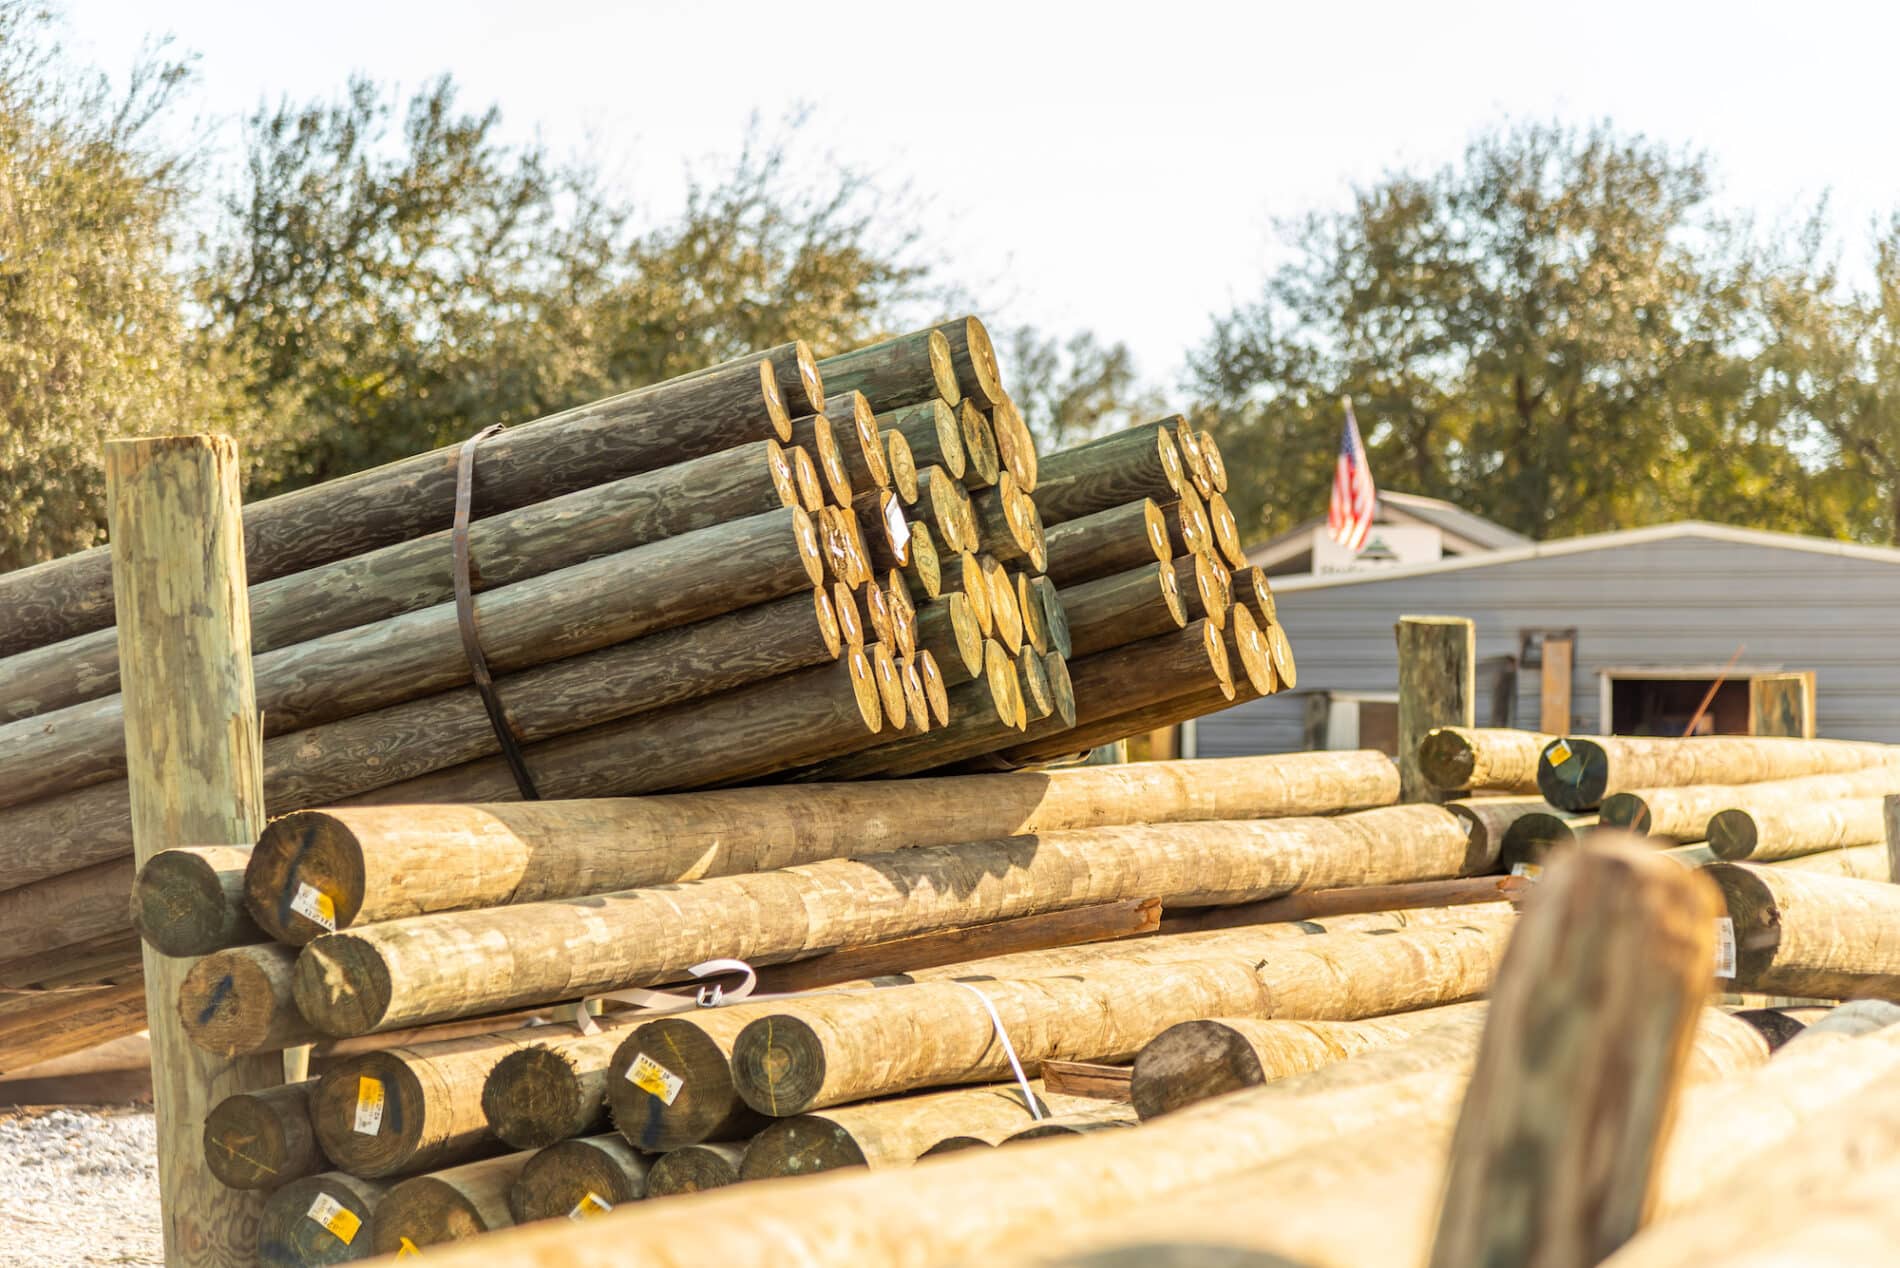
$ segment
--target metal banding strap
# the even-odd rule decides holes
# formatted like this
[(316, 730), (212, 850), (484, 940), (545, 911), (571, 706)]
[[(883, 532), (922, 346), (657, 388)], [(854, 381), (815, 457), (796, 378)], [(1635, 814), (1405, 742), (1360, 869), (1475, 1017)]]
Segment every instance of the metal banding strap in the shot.
[(540, 799), (515, 733), (498, 694), (479, 639), (472, 596), (469, 524), (471, 511), (475, 453), (481, 442), (503, 429), (499, 423), (485, 429), (468, 439), (459, 450), (453, 529), (451, 537), (453, 553), (453, 582), (458, 624), (463, 648), (477, 689), (504, 757), (524, 801)]

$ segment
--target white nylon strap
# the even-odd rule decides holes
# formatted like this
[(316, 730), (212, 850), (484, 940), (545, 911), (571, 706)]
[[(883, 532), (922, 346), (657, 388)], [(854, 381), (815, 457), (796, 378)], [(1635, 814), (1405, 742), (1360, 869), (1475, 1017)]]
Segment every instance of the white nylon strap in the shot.
[(1035, 1121), (1041, 1121), (1043, 1117), (1037, 1099), (1032, 1090), (993, 1002), (982, 990), (965, 981), (956, 981), (955, 984), (974, 993), (982, 1003), (992, 1022), (995, 1033), (1016, 1079), (1024, 1094), (1030, 1115)]
[(715, 959), (691, 966), (688, 971), (691, 977), (698, 978), (730, 973), (743, 973), (744, 980), (728, 992), (720, 983), (699, 987), (693, 995), (639, 988), (586, 997), (576, 1004), (574, 1021), (584, 1036), (599, 1033), (599, 1027), (589, 1010), (590, 1002), (608, 1000), (632, 1004), (640, 1008), (676, 1011), (692, 1007), (716, 1007), (750, 997), (757, 982), (756, 971), (746, 962), (736, 959)]

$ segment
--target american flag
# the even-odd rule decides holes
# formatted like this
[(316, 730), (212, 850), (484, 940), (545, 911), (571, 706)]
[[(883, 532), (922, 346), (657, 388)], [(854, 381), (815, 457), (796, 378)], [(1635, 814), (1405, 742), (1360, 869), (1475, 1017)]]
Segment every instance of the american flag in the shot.
[(1342, 399), (1345, 415), (1328, 513), (1328, 528), (1333, 539), (1354, 552), (1363, 548), (1373, 519), (1376, 506), (1376, 492), (1365, 449), (1348, 396)]

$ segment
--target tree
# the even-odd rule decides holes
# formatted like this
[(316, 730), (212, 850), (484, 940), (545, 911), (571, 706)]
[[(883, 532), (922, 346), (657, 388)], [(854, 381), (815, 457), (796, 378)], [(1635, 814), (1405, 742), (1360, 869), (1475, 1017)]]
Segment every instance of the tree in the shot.
[(1094, 436), (1159, 416), (1165, 407), (1154, 393), (1143, 389), (1131, 353), (1123, 343), (1104, 344), (1092, 332), (1079, 331), (1062, 340), (1025, 326), (1011, 329), (1003, 339), (1004, 368), (1013, 398), (1041, 442), (1052, 448), (1070, 447)]
[(247, 424), (208, 367), (190, 362), (178, 286), (169, 267), (175, 244), (173, 225), (186, 173), (181, 159), (153, 139), (153, 126), (188, 73), (185, 64), (156, 55), (141, 62), (124, 91), (115, 92), (103, 78), (79, 72), (62, 60), (50, 19), (29, 3), (0, 2), (0, 492), (0, 572), (95, 544), (104, 536), (105, 511), (100, 446), (109, 437), (211, 427), (244, 432)]
[(1712, 511), (1764, 525), (1813, 529), (1815, 517), (1798, 493), (1805, 470), (1788, 449), (1785, 411), (1761, 386), (1756, 265), (1738, 229), (1710, 211), (1707, 161), (1599, 126), (1580, 131), (1552, 125), (1510, 128), (1478, 138), (1458, 163), (1428, 174), (1397, 173), (1358, 193), (1349, 212), (1311, 215), (1292, 229), (1293, 260), (1271, 277), (1263, 300), (1223, 317), (1189, 364), (1200, 409), (1248, 474), (1236, 511), (1260, 527), (1285, 527), (1324, 505), (1339, 428), (1338, 394), (1354, 395), (1377, 476), (1390, 487), (1449, 498), (1532, 536), (1584, 532)]

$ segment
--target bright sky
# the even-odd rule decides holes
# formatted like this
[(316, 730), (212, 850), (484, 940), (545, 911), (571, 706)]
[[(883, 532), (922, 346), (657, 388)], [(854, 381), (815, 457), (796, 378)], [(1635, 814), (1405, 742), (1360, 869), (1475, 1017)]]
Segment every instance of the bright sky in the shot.
[(1727, 203), (1774, 218), (1831, 189), (1837, 222), (1857, 238), (1871, 216), (1900, 204), (1893, 52), (1900, 44), (1900, 7), (1889, 3), (1699, 3), (1605, 0), (1585, 6), (1487, 0), (1453, 6), (1377, 0), (1354, 4), (1037, 2), (741, 4), (355, 0), (284, 6), (245, 0), (68, 0), (70, 43), (112, 71), (130, 64), (144, 36), (167, 31), (201, 58), (193, 105), (209, 117), (241, 114), (267, 99), (335, 96), (353, 69), (409, 89), (445, 70), (463, 84), (465, 104), (499, 103), (509, 131), (594, 160), (643, 205), (671, 208), (686, 164), (733, 153), (754, 110), (772, 119), (799, 102), (815, 106), (812, 133), (836, 154), (916, 193), (928, 241), (994, 324), (1033, 323), (1058, 332), (1084, 326), (1131, 344), (1149, 378), (1168, 385), (1214, 313), (1255, 295), (1275, 254), (1274, 218), (1345, 203), (1350, 187), (1394, 166), (1449, 160), (1472, 133), (1502, 118), (1614, 119), (1622, 128), (1704, 148), (1716, 159)]

